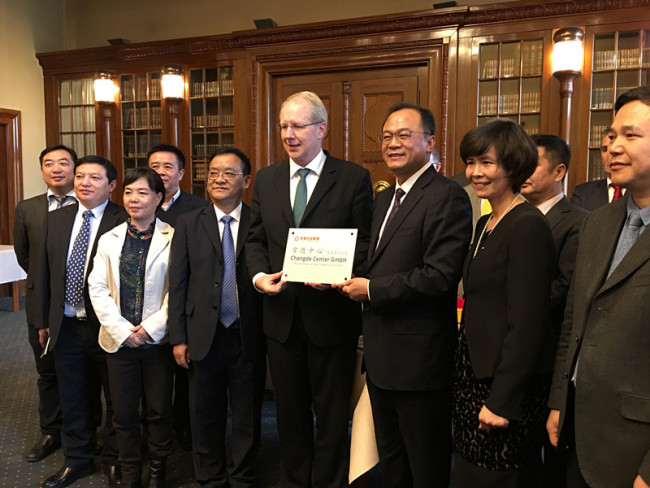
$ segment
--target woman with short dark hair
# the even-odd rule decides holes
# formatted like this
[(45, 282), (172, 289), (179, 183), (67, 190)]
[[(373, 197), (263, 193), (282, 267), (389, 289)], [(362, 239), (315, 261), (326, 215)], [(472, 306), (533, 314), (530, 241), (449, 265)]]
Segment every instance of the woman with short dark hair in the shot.
[(168, 269), (170, 245), (174, 229), (154, 216), (164, 197), (164, 186), (159, 174), (148, 168), (134, 168), (126, 172), (124, 183), (124, 205), (130, 217), (127, 221), (108, 232), (100, 238), (92, 272), (88, 280), (90, 297), (100, 323), (99, 344), (106, 351), (109, 380), (115, 414), (113, 420), (118, 446), (118, 459), (122, 475), (122, 486), (140, 487), (142, 470), (139, 408), (141, 392), (144, 392), (148, 427), (148, 448), (151, 456), (148, 487), (160, 487), (164, 485), (166, 457), (173, 451), (172, 433), (173, 429), (172, 402), (173, 357), (168, 338)]
[(465, 303), (459, 335), (454, 386), (454, 438), (456, 461), (454, 478), (456, 488), (491, 486), (532, 488), (540, 485), (541, 445), (547, 411), (546, 402), (549, 391), (554, 352), (553, 335), (548, 318), (551, 276), (554, 264), (554, 248), (550, 230), (543, 214), (518, 194), (521, 186), (536, 168), (538, 151), (536, 146), (520, 126), (508, 120), (498, 119), (476, 128), (466, 134), (460, 145), (460, 153), (466, 165), (466, 174), (479, 198), (488, 200), (493, 211), (478, 221), (473, 242), (465, 262), (463, 276)]

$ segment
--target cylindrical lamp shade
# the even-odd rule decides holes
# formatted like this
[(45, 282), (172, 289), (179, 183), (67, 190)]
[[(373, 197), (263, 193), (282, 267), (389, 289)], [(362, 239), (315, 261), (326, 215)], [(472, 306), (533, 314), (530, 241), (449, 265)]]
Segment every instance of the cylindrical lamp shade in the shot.
[(115, 96), (117, 91), (112, 74), (105, 72), (95, 74), (94, 86), (95, 101), (113, 103), (115, 102)]
[(553, 39), (554, 44), (553, 49), (553, 73), (566, 72), (580, 73), (583, 63), (583, 42), (584, 33), (580, 28), (570, 27), (560, 29), (554, 34)]
[(167, 66), (163, 69), (161, 82), (162, 88), (162, 96), (166, 99), (182, 99), (184, 90), (184, 82), (181, 68), (177, 66)]

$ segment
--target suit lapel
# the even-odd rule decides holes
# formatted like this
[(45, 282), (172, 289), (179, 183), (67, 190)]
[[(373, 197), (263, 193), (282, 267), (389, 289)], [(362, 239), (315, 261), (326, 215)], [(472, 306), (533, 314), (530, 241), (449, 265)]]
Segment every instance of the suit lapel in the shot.
[(389, 188), (381, 192), (382, 193), (375, 198), (375, 207), (373, 211), (373, 217), (371, 227), (369, 250), (371, 259), (368, 261), (371, 262), (374, 257), (381, 227), (388, 211), (389, 206), (392, 200), (396, 188), (394, 185)]
[(162, 224), (163, 221), (157, 220), (150, 247), (147, 256), (146, 268), (148, 272), (151, 264), (155, 261), (159, 254), (167, 248), (171, 240), (170, 235), (171, 233), (168, 227)]
[(213, 205), (209, 205), (201, 212), (200, 221), (205, 232), (220, 260), (222, 259), (222, 246), (220, 236), (218, 223)]
[(120, 279), (119, 266), (120, 256), (124, 245), (127, 229), (125, 223), (123, 226), (119, 226), (110, 231), (110, 234), (114, 241), (109, 250), (111, 272), (116, 283), (119, 287), (119, 277)]
[[(592, 280), (590, 280), (587, 292), (587, 296), (593, 297), (598, 293), (602, 292), (606, 284), (607, 288), (611, 287), (611, 277), (607, 280), (607, 274), (609, 270), (610, 264), (615, 251), (619, 235), (626, 216), (626, 199), (622, 199), (618, 201), (619, 202), (603, 208), (607, 210), (602, 213), (603, 217), (595, 223), (595, 232), (598, 232), (598, 236), (585, 244), (590, 245), (589, 254), (592, 256), (602, 256), (602, 259), (597, 260), (591, 259), (590, 261)], [(582, 234), (580, 239), (583, 239)]]
[(389, 224), (385, 227), (375, 253), (372, 260), (381, 253), (408, 215), (413, 210), (424, 195), (424, 188), (429, 185), (436, 170), (430, 167), (421, 175), (408, 192), (402, 201), (399, 209)]
[(293, 216), (291, 205), (289, 174), (289, 160), (278, 163), (279, 167), (275, 174), (275, 180), (274, 184), (278, 195), (278, 203), (282, 212), (289, 223), (289, 227), (294, 227)]
[(565, 197), (564, 197), (558, 202), (550, 209), (546, 215), (547, 220), (551, 229), (554, 229), (560, 222), (566, 218), (566, 213), (568, 213), (570, 209), (569, 204)]
[(301, 223), (307, 221), (310, 214), (316, 207), (329, 190), (336, 182), (336, 169), (333, 162), (331, 160), (330, 156), (327, 156), (322, 169), (321, 174), (307, 204)]
[[(634, 244), (599, 290), (598, 293), (603, 293), (615, 286), (633, 273), (641, 266), (650, 259), (650, 232), (647, 228), (638, 238)], [(620, 232), (618, 232), (615, 237), (611, 252), (608, 256), (613, 256), (615, 251)], [(626, 205), (625, 212), (623, 219), (627, 216)], [(609, 268), (610, 258), (607, 262)]]
[(244, 246), (248, 233), (250, 222), (250, 208), (247, 204), (242, 204), (242, 208), (237, 238), (237, 244), (236, 255), (238, 258)]
[(78, 208), (78, 204), (74, 204), (55, 211), (57, 212), (61, 212), (63, 223), (62, 227), (54, 226), (53, 231), (60, 234), (63, 245), (59, 248), (63, 255), (62, 261), (64, 265), (64, 270), (67, 265), (67, 256), (72, 236), (72, 231), (76, 215)]

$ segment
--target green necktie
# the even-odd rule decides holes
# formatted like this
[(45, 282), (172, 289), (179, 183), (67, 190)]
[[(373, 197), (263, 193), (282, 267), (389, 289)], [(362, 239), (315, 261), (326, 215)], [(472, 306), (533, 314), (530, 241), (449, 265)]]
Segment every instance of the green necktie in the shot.
[(304, 168), (297, 171), (300, 178), (296, 190), (293, 208), (294, 223), (296, 227), (299, 227), (307, 204), (307, 194), (306, 177), (311, 170)]

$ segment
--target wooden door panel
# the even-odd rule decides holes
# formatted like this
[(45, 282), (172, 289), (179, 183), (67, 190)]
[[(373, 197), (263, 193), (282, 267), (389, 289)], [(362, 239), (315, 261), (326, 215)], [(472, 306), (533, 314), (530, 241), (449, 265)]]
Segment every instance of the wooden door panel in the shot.
[(379, 137), (387, 110), (393, 105), (401, 102), (417, 103), (418, 95), (418, 77), (415, 75), (373, 80), (363, 80), (353, 83), (351, 88), (350, 113), (350, 159), (369, 170), (374, 187), (379, 188), (393, 183), (394, 179), (382, 158)]

